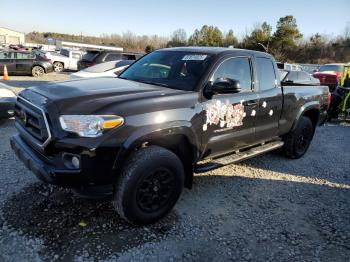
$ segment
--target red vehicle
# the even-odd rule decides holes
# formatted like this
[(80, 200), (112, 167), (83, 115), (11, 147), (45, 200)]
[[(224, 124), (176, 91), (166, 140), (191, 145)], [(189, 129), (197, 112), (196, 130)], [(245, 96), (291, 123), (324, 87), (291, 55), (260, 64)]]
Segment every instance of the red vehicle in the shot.
[(344, 64), (325, 64), (320, 67), (318, 71), (313, 74), (313, 77), (317, 78), (320, 80), (320, 84), (328, 86), (331, 92), (334, 92), (335, 88), (340, 84), (340, 82), (342, 75)]

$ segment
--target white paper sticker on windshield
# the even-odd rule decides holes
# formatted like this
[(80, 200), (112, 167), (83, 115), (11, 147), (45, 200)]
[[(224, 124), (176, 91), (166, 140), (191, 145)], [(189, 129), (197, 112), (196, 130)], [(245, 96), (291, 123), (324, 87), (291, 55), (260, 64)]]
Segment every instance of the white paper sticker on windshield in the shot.
[(193, 55), (186, 55), (181, 59), (184, 60), (191, 60), (202, 61), (206, 59), (207, 57), (207, 55), (200, 55), (197, 54)]

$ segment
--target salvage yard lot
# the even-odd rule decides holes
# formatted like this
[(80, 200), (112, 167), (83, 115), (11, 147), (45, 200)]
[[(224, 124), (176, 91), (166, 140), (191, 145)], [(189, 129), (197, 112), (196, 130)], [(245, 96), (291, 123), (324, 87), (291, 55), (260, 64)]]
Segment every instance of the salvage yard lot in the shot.
[(289, 160), (275, 152), (210, 172), (195, 176), (193, 190), (185, 190), (175, 208), (168, 217), (151, 226), (141, 227), (132, 227), (116, 216), (109, 201), (89, 201), (78, 198), (68, 190), (42, 184), (16, 158), (9, 145), (9, 137), (15, 133), (14, 120), (0, 121), (0, 184), (0, 261), (43, 260), (74, 260), (78, 261), (99, 259), (109, 261), (151, 260), (172, 261), (180, 260), (197, 261), (243, 260), (250, 261), (346, 261), (350, 256), (350, 152), (350, 128), (348, 124), (337, 123), (327, 124), (317, 129), (315, 137), (307, 154), (299, 160)]
[(36, 85), (44, 85), (52, 81), (62, 81), (69, 80), (69, 78), (70, 72), (65, 72), (57, 73), (53, 72), (53, 73), (46, 74), (42, 77), (22, 76), (10, 76), (10, 80), (6, 81), (0, 80), (3, 83), (18, 89), (19, 90), (23, 88), (25, 88)]

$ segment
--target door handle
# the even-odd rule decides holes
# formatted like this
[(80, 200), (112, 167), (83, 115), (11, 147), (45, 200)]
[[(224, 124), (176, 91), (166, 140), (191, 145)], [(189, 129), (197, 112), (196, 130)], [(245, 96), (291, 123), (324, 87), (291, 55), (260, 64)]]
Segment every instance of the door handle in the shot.
[(258, 104), (258, 102), (247, 102), (246, 105), (249, 106), (253, 106)]

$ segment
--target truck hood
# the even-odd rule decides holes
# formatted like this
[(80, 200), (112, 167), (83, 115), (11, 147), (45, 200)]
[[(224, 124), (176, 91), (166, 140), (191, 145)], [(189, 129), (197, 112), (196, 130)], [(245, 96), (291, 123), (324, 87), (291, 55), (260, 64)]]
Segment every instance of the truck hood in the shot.
[(69, 114), (114, 113), (116, 105), (128, 103), (129, 104), (137, 104), (137, 101), (146, 100), (158, 101), (160, 97), (163, 100), (170, 96), (174, 96), (187, 93), (189, 92), (151, 85), (117, 78), (95, 78), (89, 79), (76, 80), (54, 83), (47, 85), (32, 87), (29, 88), (23, 92), (24, 97), (26, 92), (34, 92), (45, 97), (50, 101), (54, 103), (60, 113)]

